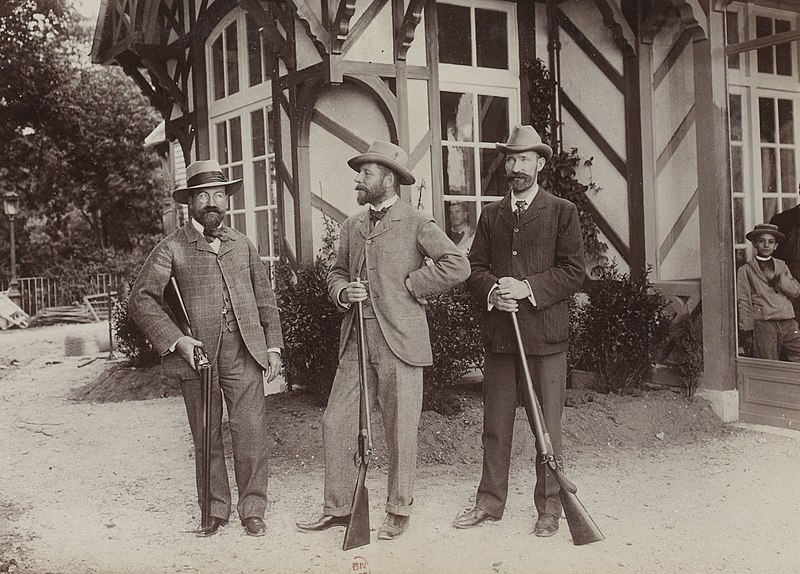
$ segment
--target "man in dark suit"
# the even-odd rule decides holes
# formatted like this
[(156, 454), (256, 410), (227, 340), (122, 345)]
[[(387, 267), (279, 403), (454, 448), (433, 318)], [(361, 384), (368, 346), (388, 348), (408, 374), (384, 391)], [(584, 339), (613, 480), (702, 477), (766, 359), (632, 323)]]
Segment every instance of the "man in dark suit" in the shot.
[[(216, 161), (197, 161), (187, 168), (187, 187), (175, 190), (172, 197), (179, 203), (188, 204), (191, 220), (159, 243), (146, 260), (133, 286), (129, 301), (129, 311), (153, 346), (161, 355), (164, 372), (179, 379), (195, 447), (198, 499), (202, 496), (202, 406), (200, 378), (195, 369), (193, 353), (195, 345), (203, 347), (213, 367), (210, 470), (211, 526), (197, 532), (201, 536), (211, 536), (229, 521), (231, 498), (222, 440), (222, 396), (228, 409), (238, 496), (237, 512), (248, 535), (259, 536), (266, 534), (263, 518), (267, 503), (268, 445), (266, 411), (263, 390), (263, 370), (268, 371), (268, 380), (272, 380), (280, 370), (283, 343), (276, 300), (266, 270), (255, 248), (245, 235), (223, 225), (229, 196), (241, 189), (242, 180), (227, 181)], [(171, 276), (175, 277), (182, 294), (194, 338), (184, 335), (165, 310), (163, 292)]]
[[(452, 524), (458, 528), (468, 528), (502, 517), (506, 503), (513, 428), (517, 403), (517, 384), (525, 384), (510, 313), (517, 312), (529, 368), (557, 459), (562, 460), (561, 418), (566, 392), (566, 357), (569, 323), (568, 301), (584, 282), (584, 269), (581, 231), (576, 207), (570, 202), (552, 195), (537, 185), (538, 174), (552, 155), (551, 149), (531, 126), (514, 126), (506, 144), (496, 144), (497, 149), (506, 154), (505, 167), (511, 190), (500, 200), (483, 209), (469, 256), (472, 272), (466, 283), (468, 291), (486, 308), (483, 327), (485, 350), (483, 471), (474, 508), (459, 515)], [(536, 536), (551, 536), (557, 531), (561, 510), (558, 482), (537, 454), (534, 500), (538, 516), (534, 530)]]
[[(770, 223), (777, 226), (780, 232), (785, 236), (784, 240), (779, 242), (774, 254), (775, 258), (785, 261), (790, 272), (795, 279), (800, 279), (800, 205), (798, 205), (775, 215), (771, 218)], [(795, 315), (795, 320), (800, 322), (800, 298), (792, 299)]]
[(469, 273), (469, 261), (428, 215), (411, 207), (398, 197), (400, 184), (411, 185), (416, 180), (407, 167), (408, 156), (403, 149), (389, 142), (377, 141), (364, 153), (347, 162), (359, 175), (355, 178), (358, 204), (370, 206), (349, 217), (342, 226), (336, 260), (327, 277), (329, 294), (339, 309), (347, 313), (342, 323), (339, 354), (340, 360), (323, 421), (323, 436), (325, 455), (325, 482), (323, 515), (317, 521), (296, 523), (299, 530), (310, 532), (348, 524), (357, 471), (353, 459), (358, 431), (359, 395), (358, 355), (354, 318), (354, 303), (362, 302), (368, 358), (367, 373), (370, 399), (376, 399), (382, 413), (388, 452), (388, 492), (385, 521), (378, 533), (378, 539), (390, 540), (400, 536), (408, 526), (412, 505), (417, 453), (417, 432), (421, 411), (423, 387), (423, 367), (433, 364), (426, 314), (423, 305), (425, 297), (444, 291), (465, 280)]

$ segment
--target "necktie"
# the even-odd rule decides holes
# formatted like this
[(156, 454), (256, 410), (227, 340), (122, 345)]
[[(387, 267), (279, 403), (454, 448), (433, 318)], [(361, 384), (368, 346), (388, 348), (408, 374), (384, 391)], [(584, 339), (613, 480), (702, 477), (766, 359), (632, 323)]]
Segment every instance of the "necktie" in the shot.
[(382, 219), (389, 209), (385, 207), (384, 209), (378, 210), (370, 209), (370, 220), (372, 223), (373, 227)]
[(516, 205), (517, 209), (515, 210), (516, 220), (519, 222), (526, 208), (526, 202), (522, 200), (518, 200), (520, 201), (516, 201)]
[(222, 241), (226, 241), (229, 239), (226, 234), (225, 227), (221, 225), (214, 229), (204, 229), (203, 232), (204, 237), (208, 243), (212, 243), (215, 239), (219, 239)]

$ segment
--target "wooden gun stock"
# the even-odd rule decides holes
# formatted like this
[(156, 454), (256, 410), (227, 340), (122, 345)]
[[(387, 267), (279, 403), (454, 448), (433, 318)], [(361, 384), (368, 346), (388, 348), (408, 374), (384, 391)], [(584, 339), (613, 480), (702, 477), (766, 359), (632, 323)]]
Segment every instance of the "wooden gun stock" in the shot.
[(555, 477), (559, 481), (560, 489), (559, 494), (572, 538), (575, 545), (582, 545), (602, 540), (604, 537), (576, 495), (577, 487), (565, 477), (556, 458), (544, 421), (542, 410), (534, 390), (517, 318), (516, 312), (512, 312), (511, 317), (516, 336), (518, 349), (526, 380), (525, 393), (528, 402), (532, 429), (539, 445), (539, 452)]
[(356, 454), (356, 465), (360, 468), (354, 492), (349, 521), (346, 530), (342, 549), (346, 550), (370, 544), (370, 530), (368, 490), (365, 483), (369, 463), (372, 453), (372, 439), (366, 367), (367, 363), (362, 303), (358, 302), (355, 310), (356, 320), (360, 391), (359, 404), (359, 423), (358, 450)]

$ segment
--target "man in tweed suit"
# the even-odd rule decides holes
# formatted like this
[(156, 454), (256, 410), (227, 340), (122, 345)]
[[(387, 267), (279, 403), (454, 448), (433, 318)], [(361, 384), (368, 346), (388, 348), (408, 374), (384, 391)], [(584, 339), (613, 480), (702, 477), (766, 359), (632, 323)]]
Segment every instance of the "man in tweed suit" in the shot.
[[(129, 298), (129, 311), (153, 346), (161, 354), (164, 372), (179, 379), (195, 447), (198, 499), (202, 496), (202, 406), (200, 378), (195, 370), (193, 351), (195, 346), (203, 346), (212, 365), (213, 380), (210, 470), (211, 526), (197, 533), (202, 536), (212, 535), (228, 522), (231, 506), (231, 495), (225, 461), (221, 428), (224, 396), (229, 415), (238, 498), (237, 512), (248, 535), (259, 536), (266, 534), (263, 518), (267, 502), (267, 425), (262, 371), (267, 369), (269, 381), (277, 375), (281, 366), (282, 338), (276, 301), (266, 270), (255, 248), (245, 235), (223, 225), (229, 196), (241, 189), (242, 180), (227, 181), (216, 161), (198, 161), (187, 167), (187, 187), (173, 191), (173, 199), (187, 205), (192, 220), (159, 243), (143, 265)], [(182, 294), (194, 338), (184, 335), (164, 309), (163, 292), (171, 276), (175, 277)]]
[[(458, 528), (469, 528), (490, 520), (498, 520), (503, 516), (508, 490), (508, 475), (517, 397), (517, 385), (524, 383), (510, 312), (517, 312), (530, 372), (556, 457), (562, 459), (561, 418), (566, 393), (566, 356), (569, 322), (568, 299), (581, 287), (584, 277), (581, 231), (576, 207), (570, 202), (557, 197), (540, 188), (537, 182), (538, 174), (553, 154), (531, 126), (515, 126), (506, 144), (495, 145), (506, 157), (505, 164), (510, 190), (503, 198), (483, 209), (469, 257), (472, 271), (466, 285), (471, 294), (486, 307), (483, 329), (485, 349), (483, 471), (474, 508), (459, 515), (453, 523)], [(551, 536), (557, 531), (561, 510), (558, 482), (537, 455), (534, 501), (538, 515), (534, 530), (536, 536)]]
[(359, 175), (355, 178), (358, 204), (370, 206), (347, 219), (341, 229), (337, 258), (327, 278), (330, 297), (346, 315), (341, 328), (339, 363), (323, 422), (323, 437), (325, 453), (325, 483), (323, 516), (315, 521), (296, 524), (301, 531), (316, 531), (347, 524), (357, 473), (353, 460), (358, 430), (359, 396), (358, 356), (353, 305), (362, 301), (368, 357), (368, 384), (370, 399), (376, 400), (382, 412), (389, 458), (387, 516), (378, 534), (379, 539), (389, 540), (400, 536), (407, 527), (412, 506), (417, 450), (417, 431), (422, 405), (423, 367), (433, 363), (425, 310), (421, 303), (427, 296), (450, 289), (469, 275), (469, 261), (431, 218), (407, 205), (397, 195), (400, 184), (411, 185), (416, 181), (406, 166), (408, 154), (393, 143), (377, 141), (364, 153), (347, 162)]

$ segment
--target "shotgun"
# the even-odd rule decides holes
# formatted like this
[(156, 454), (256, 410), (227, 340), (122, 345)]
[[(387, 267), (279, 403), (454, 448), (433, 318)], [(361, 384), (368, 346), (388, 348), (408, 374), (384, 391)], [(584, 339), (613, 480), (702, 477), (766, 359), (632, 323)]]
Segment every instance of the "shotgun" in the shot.
[(367, 363), (366, 350), (364, 336), (364, 327), (362, 302), (358, 302), (355, 309), (356, 321), (360, 391), (359, 402), (359, 420), (358, 449), (354, 456), (354, 461), (359, 470), (351, 506), (350, 516), (344, 538), (342, 549), (346, 551), (355, 548), (366, 545), (370, 543), (370, 530), (368, 490), (365, 483), (368, 468), (373, 449), (366, 367)]
[[(212, 386), (211, 382), (212, 376), (211, 366), (207, 356), (201, 347), (194, 347), (195, 368), (199, 372), (201, 380), (202, 404), (202, 441), (201, 448), (202, 452), (201, 469), (201, 523), (198, 534), (202, 534), (211, 526), (210, 491), (210, 437)], [(164, 300), (170, 311), (176, 324), (184, 335), (193, 336), (187, 311), (175, 277), (171, 277), (164, 291)]]
[(512, 312), (511, 316), (526, 382), (524, 392), (529, 408), (529, 420), (536, 439), (539, 445), (539, 452), (560, 485), (559, 494), (573, 541), (574, 545), (582, 545), (602, 540), (604, 537), (576, 495), (577, 487), (563, 474), (560, 457), (555, 456), (548, 431), (545, 425), (542, 410), (534, 390), (521, 335), (516, 312)]

